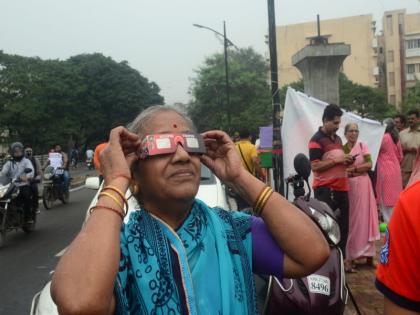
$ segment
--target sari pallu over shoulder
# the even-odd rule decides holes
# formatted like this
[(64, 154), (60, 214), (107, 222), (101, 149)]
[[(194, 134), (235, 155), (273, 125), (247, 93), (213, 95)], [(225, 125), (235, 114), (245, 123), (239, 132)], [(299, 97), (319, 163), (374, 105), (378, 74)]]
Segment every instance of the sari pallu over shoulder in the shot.
[(132, 213), (127, 224), (123, 225), (121, 231), (121, 258), (114, 293), (117, 302), (115, 314), (131, 315), (140, 314), (258, 314), (252, 270), (251, 216), (237, 212), (231, 212), (216, 208), (210, 208), (199, 200), (195, 200), (191, 212), (180, 228), (176, 231), (159, 219), (144, 210)]

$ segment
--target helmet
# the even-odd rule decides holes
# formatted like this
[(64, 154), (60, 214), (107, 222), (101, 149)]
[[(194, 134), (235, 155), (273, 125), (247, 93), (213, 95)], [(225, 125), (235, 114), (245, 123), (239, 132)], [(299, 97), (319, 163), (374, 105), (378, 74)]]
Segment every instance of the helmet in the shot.
[(20, 142), (15, 142), (10, 145), (10, 154), (11, 154), (13, 158), (19, 149), (23, 157), (23, 151), (24, 147), (22, 143)]

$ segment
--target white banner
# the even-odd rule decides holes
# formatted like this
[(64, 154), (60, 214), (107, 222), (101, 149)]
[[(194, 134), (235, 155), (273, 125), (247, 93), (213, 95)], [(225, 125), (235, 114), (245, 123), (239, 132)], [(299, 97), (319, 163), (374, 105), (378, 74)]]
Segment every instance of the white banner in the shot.
[[(322, 124), (322, 117), (324, 108), (329, 104), (297, 91), (289, 87), (287, 91), (282, 128), (283, 158), (284, 178), (296, 173), (294, 169), (293, 162), (294, 157), (299, 153), (303, 153), (309, 158), (308, 142)], [(346, 142), (344, 135), (344, 128), (347, 123), (353, 122), (358, 124), (359, 128), (359, 141), (366, 143), (370, 151), (372, 157), (373, 167), (375, 166), (385, 128), (381, 123), (368, 119), (363, 118), (355, 114), (343, 111), (344, 113), (341, 120), (340, 128), (337, 133), (342, 139), (344, 145)], [(313, 183), (311, 178), (310, 184)]]

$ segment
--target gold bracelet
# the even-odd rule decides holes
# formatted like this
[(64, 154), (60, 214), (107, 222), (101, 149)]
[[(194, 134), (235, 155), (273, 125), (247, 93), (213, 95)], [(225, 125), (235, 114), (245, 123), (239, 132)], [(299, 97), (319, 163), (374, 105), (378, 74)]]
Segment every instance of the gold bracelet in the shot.
[(260, 194), (254, 207), (254, 211), (257, 216), (259, 216), (262, 209), (263, 208), (262, 205), (266, 199), (267, 195), (270, 195), (272, 192), (273, 191), (271, 187), (267, 186), (266, 186)]
[(104, 196), (106, 196), (110, 198), (118, 205), (121, 210), (125, 209), (124, 208), (122, 203), (121, 205), (121, 202), (113, 195), (107, 192), (103, 192), (103, 190), (99, 195), (99, 197)]
[(274, 192), (270, 187), (270, 191), (269, 192), (265, 197), (262, 202), (258, 216), (262, 216), (261, 215), (264, 209), (266, 204), (273, 193)]
[(102, 190), (103, 191), (107, 190), (111, 190), (115, 192), (120, 196), (123, 201), (126, 208), (125, 211), (126, 213), (128, 210), (128, 202), (125, 196), (121, 190), (114, 186), (108, 185), (109, 186), (105, 186)]
[(257, 209), (260, 203), (262, 198), (267, 191), (269, 187), (267, 186), (265, 186), (261, 191), (258, 196), (254, 204), (254, 209)]

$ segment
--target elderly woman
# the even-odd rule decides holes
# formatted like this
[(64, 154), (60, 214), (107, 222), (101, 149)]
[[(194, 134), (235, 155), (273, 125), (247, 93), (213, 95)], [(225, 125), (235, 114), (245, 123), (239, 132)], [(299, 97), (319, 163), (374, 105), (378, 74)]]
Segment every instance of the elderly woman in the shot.
[(358, 141), (359, 129), (357, 123), (350, 123), (345, 126), (345, 135), (347, 142), (344, 146), (344, 152), (353, 156), (355, 160), (351, 167), (347, 169), (349, 180), (349, 234), (346, 249), (346, 271), (351, 272), (355, 271), (352, 266), (352, 261), (366, 256), (368, 265), (375, 266), (374, 257), (376, 253), (375, 241), (380, 239), (378, 224), (378, 219), (377, 206), (371, 181), (367, 172), (372, 168), (371, 156), (366, 144)]
[[(291, 277), (300, 277), (311, 273), (322, 265), (329, 253), (328, 245), (320, 231), (307, 216), (244, 169), (234, 145), (226, 133), (219, 131), (210, 131), (198, 136), (192, 123), (187, 117), (170, 107), (154, 106), (145, 110), (134, 120), (129, 129), (118, 127), (111, 131), (109, 146), (100, 154), (105, 183), (96, 206), (92, 210), (87, 223), (69, 247), (57, 266), (52, 283), (52, 295), (60, 314), (258, 314), (252, 272)], [(251, 204), (255, 205), (255, 216), (210, 207), (195, 198), (199, 186), (201, 161), (221, 179), (231, 185)], [(124, 194), (131, 186), (142, 209), (132, 212), (127, 223), (123, 223)]]

